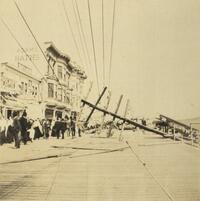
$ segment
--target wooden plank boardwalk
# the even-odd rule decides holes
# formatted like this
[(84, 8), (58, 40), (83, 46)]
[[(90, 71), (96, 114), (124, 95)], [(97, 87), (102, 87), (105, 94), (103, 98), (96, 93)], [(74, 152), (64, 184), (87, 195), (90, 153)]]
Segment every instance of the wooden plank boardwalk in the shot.
[[(110, 139), (104, 138), (100, 136), (86, 136), (78, 139), (72, 140), (68, 138), (63, 141), (54, 139), (47, 142), (43, 140), (39, 141), (35, 144), (27, 145), (27, 151), (31, 151), (32, 147), (43, 152), (38, 155), (50, 152), (64, 154), (71, 152), (69, 156), (33, 161), (9, 164), (0, 164), (0, 200), (10, 200), (15, 201), (28, 200), (36, 200), (41, 201), (45, 200), (74, 201), (164, 201), (172, 200), (177, 201), (200, 201), (200, 150), (188, 145), (175, 142), (150, 133), (130, 132), (126, 131), (124, 135), (124, 142), (119, 142), (117, 134)], [(124, 147), (128, 147), (126, 140), (131, 147), (118, 151), (112, 152), (105, 152), (105, 150), (116, 149)], [(13, 150), (19, 152), (16, 154), (24, 154), (23, 149), (26, 146), (22, 146), (20, 150)], [(0, 146), (0, 155), (2, 149)], [(40, 146), (44, 147), (40, 150)], [(88, 150), (83, 148), (89, 148)]]

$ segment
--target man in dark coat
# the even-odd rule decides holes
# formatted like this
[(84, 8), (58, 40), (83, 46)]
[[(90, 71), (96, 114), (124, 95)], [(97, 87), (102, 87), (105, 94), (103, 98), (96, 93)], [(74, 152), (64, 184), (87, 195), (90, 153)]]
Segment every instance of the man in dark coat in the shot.
[(70, 126), (72, 137), (73, 139), (75, 137), (76, 133), (76, 121), (71, 115), (70, 120)]
[(19, 119), (21, 127), (21, 135), (22, 139), (21, 139), (25, 146), (26, 143), (27, 145), (28, 137), (27, 130), (28, 126), (27, 115), (26, 111), (24, 111), (21, 118)]
[(62, 124), (61, 119), (62, 118), (58, 117), (56, 122), (55, 123), (55, 130), (57, 139), (59, 139), (61, 130), (62, 128)]
[(51, 127), (50, 123), (48, 119), (45, 119), (43, 122), (43, 126), (42, 124), (43, 128), (44, 137), (47, 139), (49, 138), (49, 134), (50, 128)]
[(13, 134), (15, 143), (15, 147), (18, 148), (20, 148), (20, 137), (21, 127), (19, 119), (19, 113), (16, 111), (14, 111), (13, 114), (13, 127), (12, 125), (13, 129)]
[(64, 135), (67, 128), (67, 123), (63, 118), (61, 121), (61, 129), (62, 139), (64, 139)]

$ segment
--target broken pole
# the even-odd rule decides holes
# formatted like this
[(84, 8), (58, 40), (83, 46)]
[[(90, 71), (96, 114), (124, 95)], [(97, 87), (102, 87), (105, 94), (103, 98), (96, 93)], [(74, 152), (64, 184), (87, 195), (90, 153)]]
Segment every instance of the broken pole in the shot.
[[(120, 107), (123, 96), (124, 95), (121, 95), (119, 100), (114, 114), (116, 115), (118, 113), (119, 107)], [(111, 136), (112, 126), (116, 117), (114, 115), (113, 117), (113, 121), (112, 121), (108, 132), (108, 136), (106, 137), (110, 137)]]
[[(86, 96), (85, 95), (85, 100), (87, 100), (89, 96), (92, 89), (93, 83), (94, 82), (90, 82), (90, 86)], [(77, 119), (78, 119), (78, 122), (80, 120), (82, 112), (83, 112), (83, 108), (84, 104), (83, 105), (81, 108)]]
[[(100, 101), (104, 94), (107, 88), (108, 87), (104, 87), (104, 88), (96, 103), (95, 106), (96, 107)], [(92, 109), (85, 122), (85, 125), (87, 125), (87, 124), (95, 110), (95, 108), (92, 108)]]
[[(115, 114), (117, 114), (122, 100), (123, 96), (124, 95), (121, 95), (117, 105), (117, 107), (115, 111)], [(115, 117), (113, 117), (113, 122), (115, 119)]]
[[(122, 127), (120, 132), (119, 141), (122, 141), (123, 137), (122, 138), (122, 134), (124, 130), (125, 122), (123, 122)], [(126, 105), (124, 115), (123, 117), (126, 118), (128, 110), (129, 104), (129, 100), (128, 98)]]
[(90, 86), (87, 94), (85, 97), (85, 100), (87, 100), (92, 89), (93, 83), (94, 82), (90, 82)]
[[(108, 95), (107, 99), (108, 97), (107, 103), (105, 109), (105, 110), (109, 110), (108, 109), (110, 103), (111, 97), (111, 91), (108, 92)], [(98, 132), (99, 135), (102, 131), (105, 119), (105, 115), (107, 114), (103, 113), (102, 120), (101, 124), (100, 129)]]

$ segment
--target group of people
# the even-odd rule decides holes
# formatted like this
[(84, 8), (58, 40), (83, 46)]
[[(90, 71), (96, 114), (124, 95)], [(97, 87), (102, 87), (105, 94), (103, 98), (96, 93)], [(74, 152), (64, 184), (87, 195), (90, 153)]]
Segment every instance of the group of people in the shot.
[(51, 136), (54, 137), (63, 139), (65, 138), (65, 134), (67, 134), (67, 136), (72, 136), (73, 139), (76, 135), (76, 130), (77, 132), (79, 137), (81, 137), (82, 126), (81, 122), (77, 123), (76, 118), (76, 116), (71, 115), (69, 119), (67, 116), (65, 118), (57, 117), (58, 118), (54, 120), (46, 119), (40, 120), (39, 118), (35, 120), (29, 119), (25, 110), (20, 117), (19, 112), (15, 111), (14, 110), (12, 117), (10, 117), (6, 124), (2, 119), (0, 123), (0, 139), (3, 135), (4, 137), (3, 141), (2, 139), (0, 140), (0, 144), (6, 143), (10, 143), (14, 141), (15, 145), (16, 148), (20, 148), (20, 144), (23, 143), (26, 145), (28, 141), (32, 142), (32, 140), (40, 139), (41, 137), (47, 139)]

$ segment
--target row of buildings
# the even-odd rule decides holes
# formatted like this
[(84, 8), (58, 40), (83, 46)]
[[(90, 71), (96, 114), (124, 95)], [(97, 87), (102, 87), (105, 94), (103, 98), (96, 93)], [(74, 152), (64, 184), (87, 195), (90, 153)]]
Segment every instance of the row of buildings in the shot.
[(79, 66), (72, 62), (69, 56), (58, 50), (52, 42), (49, 42), (44, 44), (46, 45), (45, 52), (48, 63), (42, 67), (40, 78), (32, 73), (32, 69), (20, 63), (15, 66), (8, 63), (2, 63), (0, 70), (0, 109), (3, 116), (8, 119), (12, 115), (13, 111), (23, 111), (25, 108), (29, 117), (34, 119), (37, 118), (45, 118), (52, 119), (58, 116), (61, 117), (69, 116), (73, 112), (77, 113), (80, 108), (80, 100), (82, 97), (84, 80), (87, 78), (85, 73)]

